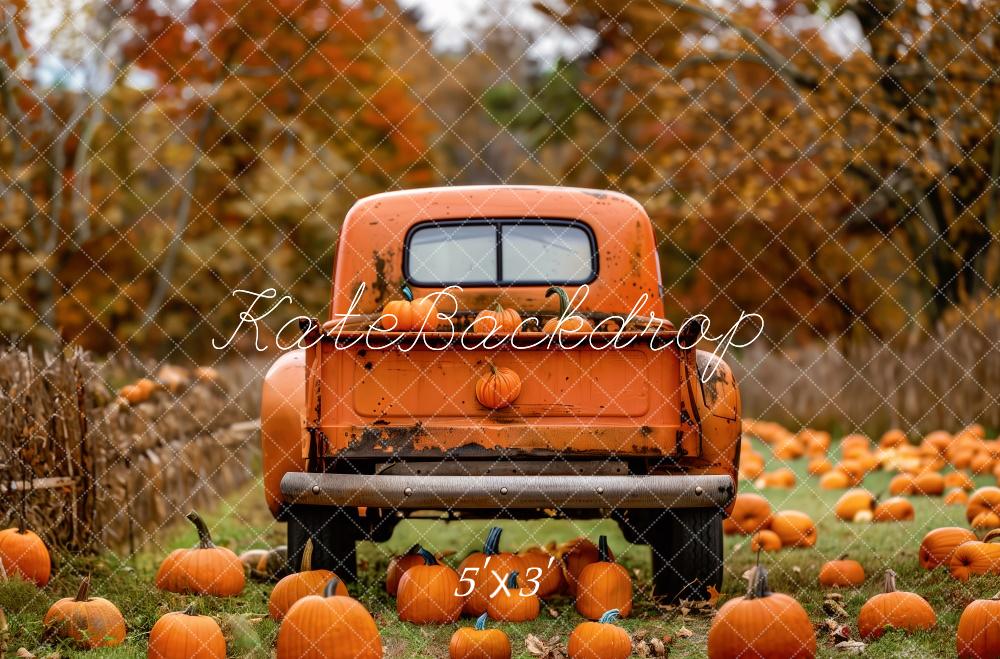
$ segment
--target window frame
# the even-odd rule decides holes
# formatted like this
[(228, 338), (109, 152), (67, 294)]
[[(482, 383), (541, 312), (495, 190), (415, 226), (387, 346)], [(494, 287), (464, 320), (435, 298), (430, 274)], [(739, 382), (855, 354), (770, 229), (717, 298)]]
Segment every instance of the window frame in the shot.
[[(452, 285), (473, 288), (559, 286), (579, 286), (592, 283), (599, 276), (599, 257), (596, 238), (590, 226), (583, 221), (566, 218), (510, 216), (491, 216), (454, 219), (435, 219), (418, 222), (409, 228), (404, 237), (402, 270), (405, 281), (413, 286), (423, 288), (447, 287)], [(591, 255), (591, 271), (586, 278), (575, 280), (544, 281), (536, 280), (516, 280), (503, 279), (502, 234), (502, 226), (541, 226), (572, 227), (582, 230), (587, 238)], [(493, 280), (479, 281), (441, 281), (433, 282), (417, 280), (410, 275), (410, 257), (411, 241), (415, 233), (426, 228), (451, 228), (468, 226), (485, 226), (494, 227), (497, 270), (497, 277)]]

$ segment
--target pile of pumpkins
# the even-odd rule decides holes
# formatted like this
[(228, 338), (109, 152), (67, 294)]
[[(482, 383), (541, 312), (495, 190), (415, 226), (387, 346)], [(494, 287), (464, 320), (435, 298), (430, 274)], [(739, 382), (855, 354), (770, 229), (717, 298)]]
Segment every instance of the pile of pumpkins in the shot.
[[(576, 608), (588, 621), (576, 626), (569, 639), (569, 656), (574, 659), (625, 659), (632, 651), (630, 636), (613, 622), (632, 613), (633, 584), (627, 570), (615, 562), (605, 535), (595, 544), (581, 537), (560, 545), (530, 548), (518, 554), (500, 551), (501, 528), (492, 527), (481, 551), (468, 555), (456, 571), (419, 546), (389, 561), (385, 588), (396, 600), (399, 620), (417, 624), (454, 624), (463, 614), (477, 618), (474, 626), (457, 629), (448, 648), (451, 658), (511, 657), (510, 640), (502, 630), (486, 628), (486, 621), (523, 622), (538, 618), (541, 600), (566, 592), (574, 596)], [(280, 624), (275, 652), (278, 659), (315, 657), (375, 659), (382, 657), (381, 637), (373, 618), (361, 603), (350, 597), (344, 584), (332, 571), (312, 568), (312, 541), (303, 549), (300, 570), (279, 580), (269, 594), (268, 615)], [(229, 597), (242, 593), (246, 579), (243, 561), (231, 549), (215, 546), (205, 521), (194, 511), (187, 516), (199, 533), (195, 548), (174, 550), (161, 563), (154, 578), (157, 589), (181, 594)], [(62, 599), (53, 605), (43, 621), (49, 634), (72, 640), (81, 648), (114, 647), (124, 642), (126, 627), (121, 611), (109, 600), (90, 596), (90, 577), (85, 577), (75, 597)], [(157, 659), (226, 657), (226, 645), (222, 630), (213, 618), (198, 614), (195, 602), (182, 611), (167, 613), (155, 623), (149, 634), (148, 656)], [(7, 572), (44, 587), (50, 579), (51, 559), (43, 540), (21, 525), (0, 532), (0, 563)]]
[(723, 530), (727, 535), (738, 534), (751, 536), (751, 547), (753, 551), (775, 551), (785, 548), (809, 548), (815, 545), (817, 538), (817, 529), (813, 520), (804, 512), (793, 510), (773, 512), (767, 499), (755, 493), (739, 493), (736, 498), (730, 515), (723, 520)]
[(156, 391), (163, 389), (176, 393), (196, 381), (214, 383), (219, 381), (219, 374), (216, 369), (206, 366), (199, 366), (190, 371), (180, 366), (165, 364), (157, 371), (155, 379), (143, 378), (137, 380), (120, 388), (118, 392), (118, 400), (127, 405), (137, 405), (149, 400)]

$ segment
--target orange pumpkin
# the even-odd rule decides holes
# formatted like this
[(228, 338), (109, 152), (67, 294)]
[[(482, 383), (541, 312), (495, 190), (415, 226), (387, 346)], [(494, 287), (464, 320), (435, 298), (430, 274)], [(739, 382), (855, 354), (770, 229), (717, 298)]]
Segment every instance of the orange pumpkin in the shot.
[(765, 464), (763, 456), (759, 454), (750, 452), (741, 454), (738, 476), (741, 478), (751, 480), (758, 478), (764, 471)]
[(487, 597), (487, 613), (491, 619), (507, 622), (523, 622), (536, 619), (540, 611), (540, 602), (538, 598), (533, 592), (533, 588), (524, 588), (519, 586), (518, 579), (518, 571), (514, 570), (507, 575), (502, 586), (498, 585)]
[(751, 543), (751, 548), (753, 552), (764, 551), (779, 551), (782, 547), (782, 542), (779, 536), (771, 530), (763, 529), (752, 536)]
[(766, 527), (770, 520), (771, 512), (771, 507), (767, 499), (759, 495), (751, 493), (738, 493), (731, 512), (723, 521), (723, 531), (727, 534), (736, 534), (751, 535), (761, 529)]
[(297, 601), (288, 611), (279, 629), (276, 647), (276, 659), (380, 659), (383, 655), (381, 639), (376, 625), (370, 614), (361, 603), (350, 597), (336, 594), (341, 581), (334, 576), (325, 587), (321, 595), (309, 595)]
[(975, 600), (964, 609), (959, 621), (956, 633), (957, 652), (959, 659), (993, 659), (1000, 656), (1000, 600), (995, 598)]
[(512, 651), (509, 639), (504, 631), (497, 629), (486, 629), (485, 624), (489, 614), (485, 613), (478, 617), (473, 628), (463, 627), (455, 631), (451, 638), (449, 645), (449, 659), (510, 659)]
[(39, 586), (44, 586), (48, 583), (51, 573), (51, 560), (48, 549), (40, 537), (33, 532), (24, 528), (23, 522), (19, 522), (18, 526), (0, 531), (0, 561), (6, 574), (10, 576), (16, 575)]
[(945, 494), (943, 501), (945, 505), (967, 505), (969, 497), (965, 489), (956, 487)]
[(771, 488), (777, 488), (788, 489), (794, 487), (797, 479), (794, 472), (788, 468), (780, 468), (772, 472), (765, 473), (755, 482), (755, 486), (760, 489)]
[(498, 302), (493, 309), (485, 309), (479, 312), (472, 324), (477, 332), (484, 333), (507, 334), (514, 334), (521, 328), (522, 319), (519, 313), (513, 309), (503, 309)]
[(859, 512), (867, 511), (870, 512), (874, 510), (876, 506), (875, 498), (868, 490), (857, 488), (845, 492), (836, 503), (834, 511), (838, 518), (845, 521), (854, 521)]
[(348, 589), (333, 572), (324, 569), (312, 570), (311, 563), (313, 548), (312, 540), (308, 539), (304, 548), (298, 573), (286, 575), (273, 587), (268, 604), (269, 615), (274, 620), (280, 622), (295, 603), (304, 597), (322, 594), (329, 583), (334, 579), (337, 590), (336, 594), (342, 596), (348, 596)]
[(553, 286), (546, 290), (545, 297), (547, 298), (557, 294), (559, 302), (559, 312), (558, 316), (547, 321), (543, 328), (543, 332), (547, 334), (570, 333), (589, 333), (593, 331), (593, 324), (584, 317), (576, 315), (568, 315), (570, 303), (567, 293), (560, 287)]
[(808, 463), (807, 470), (810, 475), (821, 476), (829, 472), (833, 469), (832, 464), (824, 457), (816, 457)]
[(780, 539), (783, 547), (795, 547), (806, 548), (811, 547), (816, 543), (817, 533), (815, 525), (809, 516), (802, 512), (791, 510), (778, 512), (772, 516), (770, 528)]
[(466, 557), (459, 566), (458, 571), (464, 581), (472, 581), (474, 585), (464, 604), (463, 613), (470, 615), (477, 616), (487, 611), (487, 601), (490, 595), (512, 571), (523, 573), (526, 569), (520, 557), (510, 553), (500, 552), (499, 547), (502, 531), (501, 527), (492, 527), (489, 532), (482, 552), (476, 552)]
[(825, 490), (846, 489), (852, 485), (852, 479), (847, 473), (840, 469), (834, 469), (822, 475), (819, 482), (820, 488)]
[(245, 577), (242, 563), (237, 555), (227, 548), (214, 546), (210, 533), (202, 518), (193, 511), (186, 516), (196, 527), (200, 539), (194, 549), (176, 549), (161, 563), (156, 576), (156, 587), (162, 590), (178, 593), (190, 593), (225, 597), (239, 594), (244, 589)]
[(885, 575), (884, 592), (873, 596), (861, 607), (858, 617), (858, 629), (862, 639), (876, 639), (881, 637), (887, 627), (912, 631), (931, 629), (936, 623), (936, 615), (929, 603), (918, 594), (896, 590), (895, 571), (887, 570)]
[(384, 330), (401, 332), (414, 331), (434, 331), (438, 326), (439, 320), (437, 307), (434, 300), (430, 297), (414, 298), (411, 290), (404, 282), (400, 289), (404, 299), (391, 301), (386, 304), (379, 320), (380, 325)]
[(915, 516), (915, 511), (911, 502), (903, 497), (893, 497), (878, 504), (873, 513), (873, 522), (880, 522), (912, 521)]
[(991, 529), (1000, 527), (1000, 487), (988, 486), (975, 490), (970, 499), (966, 511), (967, 521), (975, 528)]
[(568, 645), (568, 651), (569, 659), (626, 659), (632, 654), (632, 642), (627, 632), (613, 623), (618, 618), (618, 611), (611, 610), (604, 613), (597, 622), (583, 622), (575, 627), (569, 638)]
[(71, 639), (77, 646), (88, 649), (100, 647), (112, 647), (120, 645), (124, 639), (126, 630), (124, 618), (118, 608), (108, 600), (101, 598), (89, 598), (90, 576), (83, 579), (75, 597), (60, 599), (50, 607), (43, 620), (47, 632), (61, 638)]
[(747, 594), (728, 601), (722, 605), (713, 619), (708, 633), (707, 652), (709, 659), (718, 659), (734, 657), (779, 657), (791, 659), (811, 658), (815, 656), (817, 644), (812, 624), (804, 608), (793, 598), (785, 594), (773, 593), (769, 590), (766, 569), (759, 565), (753, 569)]
[(952, 576), (957, 579), (964, 582), (972, 575), (991, 574), (1000, 574), (1000, 544), (993, 544), (992, 540), (1000, 536), (1000, 529), (988, 532), (982, 541), (967, 541), (956, 547), (949, 561), (949, 569)]
[(974, 483), (969, 475), (962, 471), (953, 471), (945, 474), (944, 479), (945, 486), (949, 488), (959, 488), (970, 491), (974, 489)]
[(894, 429), (889, 430), (881, 436), (879, 443), (879, 447), (885, 449), (894, 448), (908, 444), (907, 436), (899, 429)]
[(910, 474), (904, 472), (893, 477), (889, 484), (889, 493), (894, 496), (908, 495), (913, 493), (914, 485), (914, 477)]
[(419, 551), (421, 548), (419, 544), (415, 544), (405, 554), (398, 556), (394, 556), (390, 561), (386, 573), (386, 589), (389, 595), (395, 597), (397, 594), (399, 581), (403, 573), (411, 567), (424, 564), (424, 559), (420, 556)]
[(945, 485), (944, 478), (940, 473), (933, 471), (926, 471), (915, 476), (913, 483), (913, 493), (918, 495), (939, 496), (944, 493)]
[(557, 595), (565, 588), (565, 579), (562, 568), (557, 556), (541, 547), (533, 547), (519, 553), (525, 569), (525, 578), (538, 583), (537, 595), (543, 600)]
[(419, 624), (436, 623), (440, 624), (455, 622), (460, 616), (466, 598), (459, 594), (463, 588), (457, 573), (449, 567), (439, 564), (434, 556), (425, 549), (420, 549), (419, 552), (425, 564), (412, 567), (405, 572), (400, 579), (397, 597), (397, 611), (400, 620)]
[(598, 546), (599, 557), (597, 562), (589, 564), (580, 572), (575, 607), (582, 616), (592, 620), (598, 620), (604, 612), (613, 609), (618, 610), (620, 616), (627, 617), (632, 611), (633, 588), (631, 579), (626, 569), (611, 560), (606, 536), (600, 535)]
[(157, 620), (150, 632), (148, 642), (148, 659), (226, 659), (226, 643), (221, 629), (214, 619), (208, 616), (198, 615), (196, 611), (196, 604), (192, 603), (184, 611), (169, 613)]
[(940, 565), (949, 566), (952, 555), (957, 547), (966, 542), (976, 541), (976, 535), (969, 530), (959, 527), (942, 527), (933, 530), (926, 534), (921, 543), (918, 554), (919, 564), (925, 569), (933, 569)]
[[(577, 592), (578, 580), (580, 574), (586, 566), (599, 560), (599, 552), (597, 547), (588, 539), (581, 537), (569, 541), (560, 548), (560, 557), (562, 561), (568, 592), (575, 596)], [(613, 554), (609, 550), (609, 555), (613, 560)]]
[(493, 363), (488, 363), (490, 372), (480, 378), (476, 385), (476, 397), (480, 404), (490, 409), (498, 409), (510, 406), (517, 398), (521, 391), (521, 380), (515, 371), (506, 367), (496, 367)]
[(864, 567), (857, 561), (845, 557), (824, 563), (819, 572), (819, 583), (826, 587), (856, 587), (862, 585), (865, 579)]

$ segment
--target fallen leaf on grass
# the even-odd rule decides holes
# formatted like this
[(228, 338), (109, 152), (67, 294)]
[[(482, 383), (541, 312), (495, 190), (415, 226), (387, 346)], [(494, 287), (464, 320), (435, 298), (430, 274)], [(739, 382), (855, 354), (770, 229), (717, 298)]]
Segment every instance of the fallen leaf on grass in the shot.
[(529, 634), (525, 639), (525, 643), (528, 653), (542, 659), (567, 659), (567, 652), (560, 642), (558, 636), (551, 637), (548, 641), (544, 641), (533, 634)]
[(27, 648), (22, 647), (16, 651), (16, 657), (23, 659), (35, 659), (36, 655), (26, 649)]
[(676, 638), (688, 638), (693, 636), (693, 632), (684, 626), (675, 633)]
[(848, 640), (837, 643), (834, 647), (841, 651), (850, 654), (863, 654), (866, 648), (866, 644), (860, 641)]
[(558, 618), (559, 617), (559, 613), (555, 608), (551, 607), (547, 607), (547, 611), (550, 616), (554, 618)]

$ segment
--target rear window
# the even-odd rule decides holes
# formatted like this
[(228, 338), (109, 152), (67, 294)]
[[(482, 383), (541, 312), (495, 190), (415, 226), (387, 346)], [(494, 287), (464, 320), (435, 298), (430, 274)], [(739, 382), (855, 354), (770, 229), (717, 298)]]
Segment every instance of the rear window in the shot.
[(591, 282), (597, 274), (597, 255), (593, 234), (585, 224), (569, 220), (519, 219), (476, 219), (464, 221), (431, 222), (418, 225), (409, 232), (405, 245), (404, 270), (408, 282), (419, 286), (476, 285), (577, 285)]

